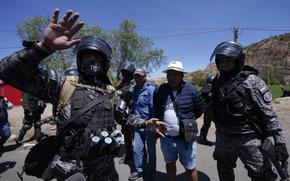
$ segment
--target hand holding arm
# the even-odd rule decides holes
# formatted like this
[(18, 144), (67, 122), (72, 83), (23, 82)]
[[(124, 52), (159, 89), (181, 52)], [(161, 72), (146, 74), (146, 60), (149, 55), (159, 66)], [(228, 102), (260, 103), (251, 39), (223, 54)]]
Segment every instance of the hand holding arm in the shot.
[(84, 23), (85, 22), (80, 22), (76, 23), (77, 19), (79, 18), (79, 14), (77, 13), (73, 14), (72, 10), (67, 11), (60, 22), (58, 23), (59, 10), (57, 8), (54, 12), (49, 24), (44, 33), (43, 38), (40, 42), (37, 43), (38, 46), (51, 52), (51, 53), (57, 50), (62, 50), (67, 49), (71, 47), (80, 41), (80, 39), (72, 39), (73, 36), (83, 27)]

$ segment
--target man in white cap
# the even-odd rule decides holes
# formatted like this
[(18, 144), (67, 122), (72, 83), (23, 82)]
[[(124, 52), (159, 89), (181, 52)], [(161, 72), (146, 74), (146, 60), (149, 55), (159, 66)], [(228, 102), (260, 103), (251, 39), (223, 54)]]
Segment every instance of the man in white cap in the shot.
[(168, 83), (164, 83), (154, 90), (154, 107), (156, 116), (160, 121), (164, 121), (168, 126), (167, 129), (168, 131), (166, 137), (160, 137), (161, 147), (166, 165), (167, 176), (169, 181), (176, 181), (176, 162), (179, 156), (181, 164), (185, 167), (187, 180), (192, 181), (197, 181), (198, 178), (195, 159), (196, 151), (196, 138), (197, 128), (195, 120), (202, 115), (204, 107), (204, 101), (201, 94), (195, 86), (189, 83), (183, 82), (184, 73), (186, 73), (183, 68), (182, 62), (178, 61), (171, 61), (168, 66), (163, 72), (167, 74)]

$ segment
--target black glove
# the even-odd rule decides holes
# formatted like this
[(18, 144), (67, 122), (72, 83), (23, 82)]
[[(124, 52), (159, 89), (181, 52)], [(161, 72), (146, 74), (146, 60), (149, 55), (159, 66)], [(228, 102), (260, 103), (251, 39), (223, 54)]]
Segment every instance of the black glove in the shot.
[(276, 144), (275, 145), (275, 150), (277, 159), (282, 162), (287, 160), (289, 156), (286, 145), (285, 143), (278, 143)]

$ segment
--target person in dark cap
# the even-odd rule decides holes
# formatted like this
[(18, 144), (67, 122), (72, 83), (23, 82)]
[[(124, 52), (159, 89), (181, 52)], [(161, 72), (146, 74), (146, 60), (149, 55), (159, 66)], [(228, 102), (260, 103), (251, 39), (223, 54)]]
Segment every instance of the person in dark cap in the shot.
[[(135, 129), (134, 140), (134, 156), (135, 172), (131, 173), (128, 180), (135, 180), (143, 175), (143, 180), (151, 180), (151, 181), (155, 179), (156, 167), (156, 142), (157, 138), (156, 135), (149, 130), (143, 128)], [(143, 119), (148, 120), (154, 116), (153, 103), (153, 93), (155, 87), (147, 83), (147, 74), (145, 68), (137, 68), (134, 72), (133, 76), (136, 84), (133, 91), (133, 95), (132, 114), (139, 116)], [(145, 144), (147, 144), (147, 149), (148, 155), (146, 155)], [(145, 156), (148, 156), (148, 159), (144, 159)], [(148, 163), (145, 161), (148, 160)], [(145, 170), (142, 169), (145, 168)]]

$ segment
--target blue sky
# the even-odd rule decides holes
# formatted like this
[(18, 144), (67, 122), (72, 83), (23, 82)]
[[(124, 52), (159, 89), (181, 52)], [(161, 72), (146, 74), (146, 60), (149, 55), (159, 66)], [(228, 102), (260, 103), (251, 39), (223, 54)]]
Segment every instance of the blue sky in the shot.
[[(11, 0), (1, 2), (0, 13), (0, 57), (2, 58), (19, 49), (10, 47), (21, 47), (20, 39), (16, 33), (16, 25), (30, 17), (39, 15), (50, 16), (54, 8), (59, 8), (61, 11), (61, 17), (66, 10), (70, 9), (80, 13), (80, 19), (84, 21), (88, 25), (96, 24), (105, 29), (115, 29), (124, 18), (128, 18), (136, 22), (139, 34), (152, 38), (154, 42), (154, 47), (163, 49), (168, 61), (173, 60), (182, 60), (185, 71), (194, 71), (200, 69), (204, 69), (208, 64), (211, 53), (217, 44), (223, 41), (233, 40), (233, 34), (231, 30), (234, 26), (238, 26), (241, 30), (238, 41), (245, 46), (269, 37), (270, 36), (290, 32), (290, 0), (284, 0), (198, 0), (107, 0), (103, 1), (97, 0)], [(165, 65), (150, 75), (151, 77), (164, 76), (161, 71), (167, 67)], [(216, 30), (225, 30), (218, 32), (212, 32)], [(252, 30), (258, 28), (263, 30)]]

